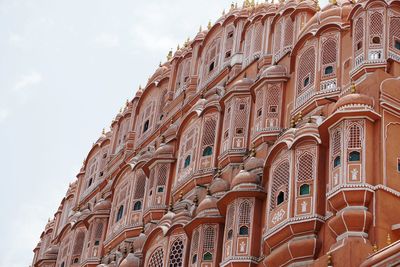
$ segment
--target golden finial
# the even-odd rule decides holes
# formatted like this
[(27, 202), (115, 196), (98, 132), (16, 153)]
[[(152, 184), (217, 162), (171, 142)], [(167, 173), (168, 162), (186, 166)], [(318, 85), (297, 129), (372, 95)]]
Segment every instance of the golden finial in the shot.
[(161, 135), (161, 143), (165, 143), (166, 138), (165, 137), (164, 135)]
[(239, 8), (238, 7), (238, 5), (236, 1), (235, 3), (235, 9)]
[(177, 47), (177, 51), (180, 50), (180, 47), (178, 43)]
[(327, 264), (328, 266), (332, 266), (332, 257), (331, 253), (328, 253), (327, 256)]
[(374, 253), (378, 251), (378, 247), (376, 243), (373, 245), (373, 251)]
[(167, 56), (167, 60), (170, 61), (172, 57), (172, 49), (171, 49), (168, 54)]
[(251, 157), (255, 157), (256, 156), (256, 152), (255, 145), (256, 144), (252, 143), (251, 148), (249, 152), (250, 152), (249, 155)]
[(308, 123), (312, 123), (312, 117), (310, 116), (308, 120)]
[(330, 0), (330, 3), (333, 5), (337, 5), (337, 0)]
[(208, 30), (210, 30), (212, 26), (211, 21), (209, 21), (207, 26)]
[(206, 191), (208, 196), (211, 196), (210, 188), (211, 187), (207, 186)]
[(316, 10), (319, 11), (321, 10), (319, 3), (319, 2), (320, 1), (316, 0)]
[(122, 113), (122, 109), (123, 111), (122, 106), (119, 111), (119, 113)]
[(222, 172), (223, 171), (219, 168), (217, 168), (216, 176), (217, 178), (221, 178)]
[(127, 99), (125, 104), (126, 104), (127, 107), (129, 104), (129, 99)]
[(172, 198), (169, 205), (169, 211), (173, 211), (173, 203)]
[(354, 82), (352, 82), (351, 85), (351, 93), (354, 94), (356, 93), (356, 87)]
[(198, 202), (198, 198), (197, 194), (196, 194), (193, 200), (194, 203), (197, 207)]
[(222, 14), (223, 17), (225, 14), (225, 9), (223, 9)]
[(256, 1), (252, 0), (250, 4), (252, 6), (250, 7), (255, 7), (255, 2)]
[(301, 110), (298, 115), (298, 117), (297, 122), (303, 121), (302, 120), (303, 118)]
[(202, 32), (202, 26), (200, 24), (199, 29), (199, 33)]
[(159, 63), (159, 67), (163, 66), (162, 65), (161, 60)]
[(102, 135), (105, 135), (105, 128), (103, 128), (102, 131)]
[(181, 191), (179, 195), (179, 201), (182, 201), (183, 197), (183, 192)]
[(291, 122), (291, 128), (295, 128), (295, 126), (296, 126), (294, 117), (292, 117)]
[(393, 244), (392, 243), (392, 242), (390, 234), (388, 232), (386, 241), (387, 245)]
[(230, 7), (230, 11), (232, 11), (235, 7), (234, 3), (232, 2)]

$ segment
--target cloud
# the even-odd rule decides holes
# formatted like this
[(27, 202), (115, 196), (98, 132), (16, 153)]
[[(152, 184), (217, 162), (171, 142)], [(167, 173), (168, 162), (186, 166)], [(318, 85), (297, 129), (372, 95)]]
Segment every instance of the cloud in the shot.
[(24, 44), (25, 40), (25, 39), (22, 35), (15, 33), (11, 33), (8, 40), (9, 44), (13, 46), (22, 46)]
[(26, 75), (22, 75), (19, 79), (15, 84), (14, 89), (16, 91), (20, 91), (30, 87), (36, 84), (41, 82), (43, 79), (42, 75), (40, 73), (36, 72), (32, 72), (32, 73)]
[(117, 35), (108, 33), (102, 33), (96, 37), (94, 42), (104, 47), (118, 47), (120, 44), (119, 38)]

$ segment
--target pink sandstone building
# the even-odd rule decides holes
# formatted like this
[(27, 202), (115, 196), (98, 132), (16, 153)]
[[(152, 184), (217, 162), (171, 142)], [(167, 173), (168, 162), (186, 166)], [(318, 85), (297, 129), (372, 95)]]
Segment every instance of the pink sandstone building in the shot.
[(396, 0), (333, 1), (323, 9), (310, 0), (255, 4), (246, 0), (241, 8), (234, 4), (215, 24), (199, 32), (174, 53), (170, 53), (148, 81), (115, 117), (108, 132), (104, 131), (89, 151), (75, 180), (70, 186), (53, 218), (47, 224), (34, 251), (33, 267), (135, 267), (224, 266), (400, 266), (400, 2)]

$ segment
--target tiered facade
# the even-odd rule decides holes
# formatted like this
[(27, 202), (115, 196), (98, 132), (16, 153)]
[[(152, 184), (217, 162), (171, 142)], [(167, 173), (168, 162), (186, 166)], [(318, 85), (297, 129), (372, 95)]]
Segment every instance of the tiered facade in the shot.
[(163, 63), (113, 120), (110, 131), (103, 133), (90, 150), (75, 181), (71, 184), (54, 217), (48, 223), (34, 252), (33, 267), (202, 266), (390, 266), (400, 263), (400, 125), (400, 5), (397, 1), (374, 0), (355, 2), (333, 2), (321, 10), (317, 3), (309, 0), (256, 4), (246, 0), (242, 7), (232, 6), (216, 23), (199, 32), (193, 40), (189, 40)]

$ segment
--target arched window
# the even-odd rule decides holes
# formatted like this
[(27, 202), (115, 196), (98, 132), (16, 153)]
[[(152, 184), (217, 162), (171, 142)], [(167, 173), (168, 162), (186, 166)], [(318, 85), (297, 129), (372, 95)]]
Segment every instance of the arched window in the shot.
[(243, 236), (247, 236), (249, 234), (249, 230), (247, 226), (241, 226), (239, 230), (239, 235)]
[(94, 179), (90, 178), (88, 184), (88, 189), (92, 184), (93, 180)]
[(341, 158), (342, 157), (339, 156), (335, 157), (333, 167), (334, 165), (334, 168), (338, 166), (340, 166), (341, 162)]
[(124, 207), (125, 206), (121, 205), (118, 210), (117, 214), (116, 221), (117, 222), (122, 218), (123, 214)]
[(311, 194), (310, 193), (310, 185), (308, 184), (304, 184), (300, 186), (300, 195), (302, 196)]
[(315, 74), (315, 47), (311, 46), (301, 55), (298, 62), (297, 79), (297, 90), (298, 96), (302, 94), (309, 88), (314, 84)]
[(182, 239), (181, 238), (177, 238), (172, 244), (170, 249), (169, 262), (169, 267), (179, 267), (183, 266), (183, 255), (184, 243)]
[(204, 252), (203, 259), (205, 261), (212, 261), (213, 258), (212, 253), (208, 252), (206, 252), (205, 254)]
[(191, 155), (189, 155), (185, 158), (184, 167), (185, 168), (186, 168), (190, 165), (191, 161)]
[(360, 161), (360, 152), (356, 151), (353, 151), (349, 153), (349, 161), (351, 162)]
[(227, 234), (227, 240), (231, 240), (233, 236), (233, 231), (234, 230), (230, 229)]
[(163, 261), (164, 253), (162, 248), (157, 248), (153, 253), (149, 261), (148, 267), (164, 267)]
[(282, 191), (280, 191), (277, 197), (276, 201), (277, 205), (276, 203), (277, 206), (284, 202), (285, 198), (285, 193)]
[(355, 50), (356, 54), (360, 54), (359, 53), (363, 47), (364, 29), (364, 20), (363, 18), (359, 18), (356, 22), (355, 24), (354, 31), (354, 40)]
[(212, 147), (211, 146), (207, 146), (203, 151), (202, 156), (208, 156), (212, 155), (213, 151)]
[(192, 257), (192, 264), (195, 264), (197, 261), (197, 254), (194, 254)]
[(141, 210), (142, 206), (142, 202), (140, 201), (136, 201), (134, 205), (133, 210), (136, 211)]
[(324, 74), (327, 75), (334, 73), (333, 72), (333, 67), (331, 66), (327, 66), (324, 70)]

